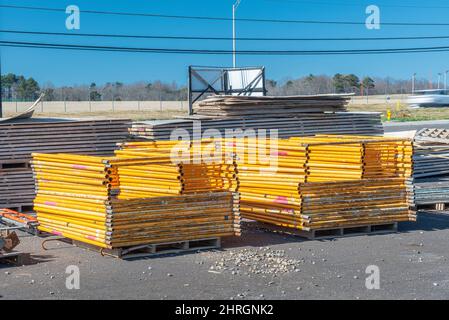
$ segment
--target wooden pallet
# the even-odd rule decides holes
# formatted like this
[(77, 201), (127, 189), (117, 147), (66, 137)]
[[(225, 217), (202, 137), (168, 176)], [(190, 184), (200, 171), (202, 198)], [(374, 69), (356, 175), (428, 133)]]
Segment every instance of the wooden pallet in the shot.
[(329, 239), (354, 236), (393, 233), (398, 232), (398, 222), (391, 223), (379, 224), (364, 225), (330, 228), (326, 228), (307, 231), (290, 228), (259, 222), (251, 222), (248, 226), (266, 231), (302, 237), (311, 240)]
[(0, 161), (0, 170), (3, 171), (19, 169), (25, 169), (30, 168), (30, 162), (25, 160), (2, 160), (4, 161)]
[(2, 205), (1, 208), (2, 208), (13, 210), (22, 213), (30, 213), (34, 212), (34, 208), (32, 203), (27, 203), (25, 204), (10, 204)]
[(435, 203), (433, 204), (425, 204), (419, 205), (417, 206), (417, 210), (422, 211), (445, 211), (447, 207), (448, 209), (449, 207), (449, 203)]
[[(170, 254), (180, 254), (198, 251), (217, 249), (221, 248), (221, 239), (220, 237), (172, 242), (156, 244), (151, 244), (128, 247), (121, 248), (107, 249), (101, 248), (97, 246), (85, 243), (80, 241), (72, 240), (62, 237), (55, 237), (43, 241), (59, 240), (70, 243), (77, 247), (100, 253), (104, 256), (109, 256), (126, 260), (127, 259), (132, 259), (148, 257), (153, 257)], [(45, 246), (42, 247), (46, 250)]]

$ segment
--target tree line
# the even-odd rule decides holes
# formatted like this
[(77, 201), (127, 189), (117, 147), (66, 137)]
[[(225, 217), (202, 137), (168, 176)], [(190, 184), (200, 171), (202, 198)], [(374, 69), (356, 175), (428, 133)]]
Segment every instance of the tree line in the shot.
[[(336, 73), (333, 77), (325, 75), (315, 75), (311, 74), (297, 79), (288, 79), (281, 81), (267, 80), (266, 85), (269, 95), (304, 95), (315, 94), (338, 93), (354, 93), (357, 95), (380, 95), (403, 94), (409, 94), (412, 90), (412, 80), (406, 80), (396, 79), (389, 77), (383, 78), (366, 76), (360, 79), (357, 75), (351, 74), (344, 74)], [(415, 90), (434, 88), (438, 87), (435, 83), (431, 83), (427, 80), (423, 79), (415, 79)]]
[[(165, 83), (161, 81), (147, 82), (139, 82), (128, 84), (120, 82), (109, 82), (103, 85), (92, 83), (88, 85), (64, 86), (57, 87), (49, 83), (40, 85), (35, 79), (11, 73), (1, 76), (2, 92), (3, 100), (32, 100), (37, 98), (41, 92), (45, 93), (45, 101), (125, 101), (135, 100), (146, 101), (174, 101), (187, 100), (187, 88), (176, 83)], [(358, 95), (401, 94), (411, 93), (411, 80), (401, 80), (390, 78), (365, 77), (361, 78), (353, 74), (337, 74), (332, 77), (325, 75), (310, 75), (294, 79), (286, 79), (282, 81), (266, 80), (266, 86), (269, 95), (300, 95), (334, 93), (354, 93)], [(424, 79), (417, 79), (415, 83), (415, 90), (426, 89), (437, 86)]]

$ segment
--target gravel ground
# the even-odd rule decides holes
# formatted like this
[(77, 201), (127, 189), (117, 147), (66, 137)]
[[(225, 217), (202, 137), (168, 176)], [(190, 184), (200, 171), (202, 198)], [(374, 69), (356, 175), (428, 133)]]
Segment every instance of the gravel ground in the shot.
[[(60, 242), (49, 243), (50, 250), (44, 251), (41, 247), (41, 239), (24, 235), (18, 249), (32, 254), (32, 260), (28, 265), (17, 267), (0, 264), (0, 299), (230, 299), (234, 300), (257, 299), (449, 299), (449, 216), (428, 214), (420, 214), (418, 222), (400, 224), (400, 233), (381, 235), (359, 236), (322, 241), (308, 241), (295, 237), (269, 233), (254, 229), (247, 230), (241, 238), (224, 239), (222, 250), (126, 261), (107, 257)], [(368, 276), (365, 272), (368, 265), (377, 265), (380, 271), (380, 290), (366, 290), (365, 280)], [(66, 289), (66, 268), (71, 265), (78, 266), (80, 271), (80, 289)]]

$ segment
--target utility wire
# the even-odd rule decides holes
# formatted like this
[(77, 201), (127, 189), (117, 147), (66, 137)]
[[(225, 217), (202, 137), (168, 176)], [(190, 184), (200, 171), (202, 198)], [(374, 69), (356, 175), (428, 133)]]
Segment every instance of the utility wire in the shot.
[[(265, 2), (274, 2), (278, 4), (281, 3), (307, 4), (319, 5), (336, 6), (344, 6), (363, 7), (367, 7), (369, 4), (350, 2), (330, 2), (316, 1), (294, 0), (262, 0)], [(434, 5), (436, 6), (416, 5), (407, 5), (391, 4), (387, 4), (379, 3), (376, 1), (375, 5), (381, 8), (405, 8), (428, 9), (449, 9), (449, 6), (442, 6)]]
[[(148, 13), (126, 12), (109, 11), (89, 10), (82, 10), (82, 13), (93, 14), (128, 16), (133, 16), (176, 19), (193, 20), (218, 21), (232, 21), (232, 18), (224, 17), (198, 16), (176, 15), (172, 15)], [(351, 21), (335, 21), (313, 20), (293, 20), (271, 19), (240, 18), (239, 18), (235, 18), (236, 21), (247, 22), (274, 23), (285, 23), (308, 24), (341, 25), (365, 25), (365, 22)], [(397, 26), (449, 26), (449, 23), (427, 22), (420, 23), (418, 22), (382, 22), (382, 25)], [(65, 9), (61, 8), (39, 7), (8, 5), (0, 5), (0, 8), (12, 9), (33, 10), (56, 12), (65, 12)]]
[[(106, 51), (121, 52), (159, 53), (182, 54), (221, 55), (233, 54), (233, 50), (217, 50), (197, 49), (157, 48), (135, 47), (109, 46), (86, 45), (68, 44), (62, 44), (31, 42), (8, 41), (0, 41), (0, 46), (7, 47), (36, 48), (72, 50)], [(235, 54), (244, 55), (343, 55), (366, 54), (379, 54), (402, 53), (442, 52), (449, 52), (449, 46), (438, 46), (436, 47), (424, 47), (402, 48), (367, 49), (326, 50), (238, 50)]]
[[(0, 30), (0, 33), (18, 34), (37, 35), (65, 36), (74, 37), (92, 37), (115, 38), (147, 39), (161, 39), (184, 40), (232, 40), (232, 37), (217, 37), (195, 36), (174, 36), (152, 35), (136, 35), (114, 34), (80, 33), (56, 32), (33, 31), (13, 30)], [(334, 37), (312, 38), (286, 38), (254, 37), (237, 37), (236, 40), (243, 41), (377, 41), (400, 40), (421, 40), (444, 39), (449, 39), (449, 35), (444, 35), (440, 36), (422, 36), (388, 37)]]

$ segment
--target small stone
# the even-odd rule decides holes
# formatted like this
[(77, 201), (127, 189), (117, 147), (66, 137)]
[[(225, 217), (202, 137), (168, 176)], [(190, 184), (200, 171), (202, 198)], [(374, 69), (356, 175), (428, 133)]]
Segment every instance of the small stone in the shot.
[(172, 277), (173, 275), (169, 273), (167, 273), (167, 277)]
[(434, 281), (433, 286), (439, 286), (439, 284), (435, 282)]
[(360, 278), (357, 276), (352, 277), (355, 279), (356, 279)]
[(299, 291), (301, 291), (303, 289), (300, 287), (295, 288)]

